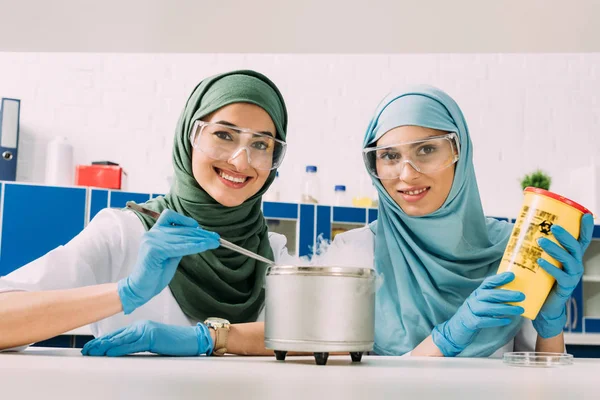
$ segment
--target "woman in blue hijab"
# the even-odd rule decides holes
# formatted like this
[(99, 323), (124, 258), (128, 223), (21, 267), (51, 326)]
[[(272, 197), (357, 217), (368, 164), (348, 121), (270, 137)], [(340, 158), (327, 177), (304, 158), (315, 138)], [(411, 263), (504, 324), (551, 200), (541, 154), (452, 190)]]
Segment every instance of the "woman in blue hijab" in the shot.
[(579, 242), (559, 226), (553, 227), (553, 234), (565, 249), (543, 238), (540, 244), (547, 253), (561, 262), (564, 268), (560, 270), (541, 260), (538, 264), (558, 281), (534, 323), (519, 316), (524, 310), (519, 306), (506, 303), (522, 301), (525, 297), (522, 293), (497, 288), (515, 279), (511, 272), (495, 275), (512, 229), (512, 224), (484, 217), (473, 164), (473, 150), (466, 121), (459, 107), (453, 99), (441, 90), (428, 86), (416, 86), (389, 94), (379, 105), (368, 127), (363, 144), (364, 161), (378, 191), (380, 202), (378, 220), (369, 227), (336, 236), (333, 249), (372, 242), (374, 266), (383, 277), (383, 283), (376, 296), (375, 352), (382, 355), (415, 355), (485, 357), (497, 352), (534, 350), (564, 352), (562, 331), (566, 321), (566, 303), (583, 274), (582, 256), (592, 237), (593, 219), (591, 215), (584, 215)]

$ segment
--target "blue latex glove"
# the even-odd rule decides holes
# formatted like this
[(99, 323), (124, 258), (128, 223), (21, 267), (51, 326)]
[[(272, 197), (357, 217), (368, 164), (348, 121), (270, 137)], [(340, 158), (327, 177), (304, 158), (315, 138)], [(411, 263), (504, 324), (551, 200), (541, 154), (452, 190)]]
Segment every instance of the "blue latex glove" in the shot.
[(188, 255), (195, 254), (219, 247), (219, 234), (201, 229), (194, 219), (186, 217), (167, 209), (162, 213), (154, 226), (143, 235), (136, 264), (132, 273), (128, 277), (118, 281), (118, 292), (125, 314), (129, 314), (162, 291), (171, 281), (182, 257)]
[(503, 303), (518, 302), (525, 300), (525, 295), (520, 292), (501, 289), (494, 289), (514, 280), (514, 272), (505, 272), (487, 278), (482, 283), (465, 301), (458, 310), (449, 320), (438, 325), (432, 330), (432, 340), (445, 357), (457, 356), (470, 344), (481, 329), (508, 325), (512, 321), (510, 317), (518, 316), (524, 312), (523, 307)]
[(208, 329), (205, 325), (200, 323), (195, 326), (180, 326), (168, 325), (151, 321), (139, 321), (134, 324), (88, 342), (82, 349), (81, 354), (88, 356), (122, 356), (139, 352), (150, 352), (163, 355), (176, 356), (195, 356), (203, 354), (209, 355), (213, 352), (214, 345)]
[(564, 249), (545, 237), (538, 239), (538, 244), (550, 256), (562, 264), (563, 271), (542, 258), (538, 259), (537, 264), (557, 280), (553, 288), (533, 323), (534, 328), (542, 338), (549, 338), (557, 336), (562, 332), (567, 320), (566, 311), (566, 305), (574, 290), (578, 284), (584, 272), (583, 256), (591, 241), (594, 227), (594, 221), (592, 214), (584, 214), (581, 221), (580, 236), (579, 242), (564, 229), (557, 225), (552, 225), (551, 232)]

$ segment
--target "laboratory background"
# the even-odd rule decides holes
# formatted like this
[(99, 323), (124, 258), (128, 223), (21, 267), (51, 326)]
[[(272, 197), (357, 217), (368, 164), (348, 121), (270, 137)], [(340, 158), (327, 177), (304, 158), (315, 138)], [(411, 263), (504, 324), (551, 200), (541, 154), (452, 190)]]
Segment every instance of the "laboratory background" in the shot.
[[(0, 175), (0, 277), (76, 237), (102, 208), (122, 208), (130, 200), (141, 202), (167, 193), (173, 181), (172, 150), (175, 125), (189, 94), (203, 77), (238, 69), (252, 69), (265, 74), (279, 86), (288, 106), (287, 152), (274, 184), (264, 197), (262, 208), (270, 230), (286, 235), (289, 251), (298, 256), (312, 256), (321, 239), (330, 240), (343, 231), (367, 225), (377, 218), (379, 199), (362, 160), (362, 141), (370, 119), (379, 101), (392, 89), (420, 82), (436, 86), (453, 96), (464, 112), (473, 143), (475, 169), (485, 215), (514, 223), (523, 202), (523, 180), (534, 173), (550, 180), (549, 189), (600, 213), (600, 2), (514, 1), (485, 2), (475, 1), (372, 2), (361, 4), (350, 2), (134, 1), (128, 2), (0, 1), (0, 6), (0, 92), (2, 117)], [(566, 352), (585, 359), (600, 357), (600, 220), (595, 220), (594, 238), (585, 256), (585, 273), (569, 304), (565, 329)], [(294, 365), (296, 372), (285, 371), (280, 375), (298, 385), (296, 373), (315, 379), (329, 379), (335, 387), (343, 387), (343, 365), (332, 363), (339, 372), (313, 372), (309, 363)], [(81, 348), (92, 336), (88, 328), (84, 327), (36, 345), (44, 349)], [(27, 362), (43, 385), (52, 383), (42, 377), (51, 365), (36, 369), (36, 358)], [(193, 375), (188, 371), (180, 375), (181, 392), (192, 390)], [(387, 370), (370, 381), (384, 386), (394, 378)], [(82, 364), (66, 371), (79, 381), (87, 367)], [(456, 390), (457, 372), (450, 370), (444, 384)], [(542, 382), (555, 379), (536, 370), (533, 379)], [(427, 377), (428, 362), (411, 365)], [(600, 372), (600, 363), (585, 365), (588, 371)], [(199, 372), (210, 367), (208, 360), (194, 367)], [(275, 378), (281, 371), (269, 364), (269, 373)], [(420, 392), (413, 387), (405, 392), (416, 396)], [(250, 378), (239, 378), (248, 387)], [(249, 393), (259, 398), (260, 389)], [(322, 380), (315, 386), (327, 388)]]

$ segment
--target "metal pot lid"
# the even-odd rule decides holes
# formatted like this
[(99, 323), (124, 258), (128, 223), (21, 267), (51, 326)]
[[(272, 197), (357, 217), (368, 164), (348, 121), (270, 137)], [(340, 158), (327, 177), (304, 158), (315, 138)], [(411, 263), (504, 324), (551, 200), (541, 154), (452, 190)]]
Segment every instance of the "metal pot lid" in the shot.
[(272, 266), (267, 269), (267, 276), (282, 275), (313, 276), (337, 276), (344, 277), (367, 278), (375, 277), (375, 271), (370, 268), (351, 267), (333, 266), (300, 266), (286, 265), (284, 266)]

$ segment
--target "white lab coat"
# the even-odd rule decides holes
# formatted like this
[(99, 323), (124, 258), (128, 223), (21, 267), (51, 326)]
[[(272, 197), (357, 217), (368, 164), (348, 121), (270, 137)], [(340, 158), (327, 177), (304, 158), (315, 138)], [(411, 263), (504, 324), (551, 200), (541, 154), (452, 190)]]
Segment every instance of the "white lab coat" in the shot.
[[(353, 260), (354, 266), (360, 266), (374, 268), (374, 246), (375, 236), (369, 227), (365, 227), (338, 234), (335, 238), (333, 242), (329, 247), (324, 262), (329, 263), (335, 263), (336, 260)], [(496, 351), (491, 357), (500, 358), (505, 352), (522, 351), (534, 351), (537, 338), (537, 333), (532, 324), (531, 320), (524, 319), (523, 326), (514, 339), (501, 348)]]
[[(139, 218), (133, 212), (126, 210), (106, 209), (99, 212), (93, 220), (83, 231), (64, 246), (60, 246), (43, 256), (0, 279), (0, 293), (11, 291), (36, 291), (68, 289), (116, 282), (130, 274), (135, 265), (142, 236), (146, 231)], [(90, 325), (92, 334), (97, 337), (111, 332), (139, 320), (151, 320), (163, 323), (184, 326), (192, 326), (198, 322), (184, 314), (168, 287), (147, 303), (128, 315), (120, 313), (97, 322)], [(269, 238), (276, 262), (280, 261), (285, 262), (285, 257), (289, 257), (286, 246), (287, 240), (285, 236), (269, 232)], [(264, 319), (264, 309), (257, 319)]]

